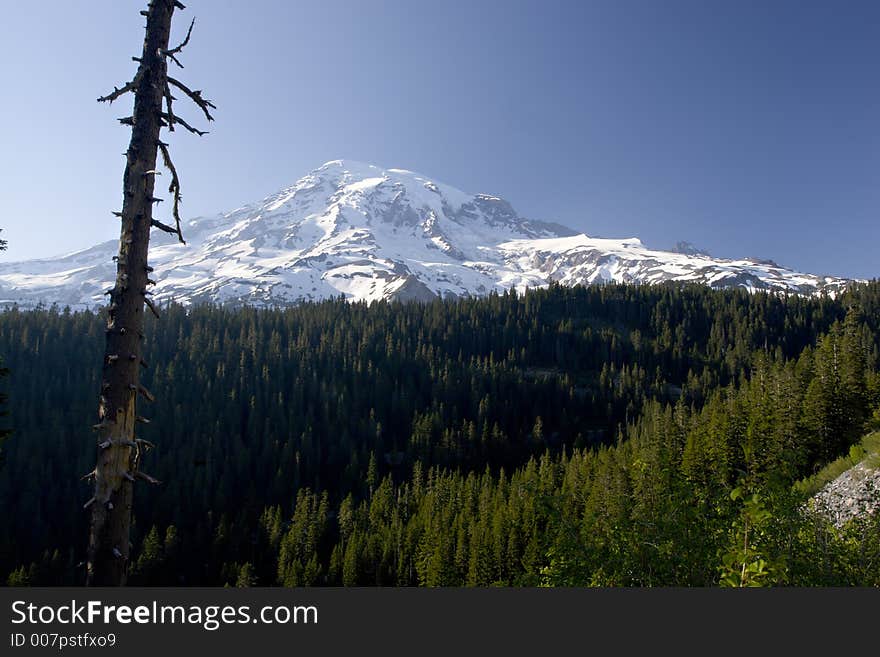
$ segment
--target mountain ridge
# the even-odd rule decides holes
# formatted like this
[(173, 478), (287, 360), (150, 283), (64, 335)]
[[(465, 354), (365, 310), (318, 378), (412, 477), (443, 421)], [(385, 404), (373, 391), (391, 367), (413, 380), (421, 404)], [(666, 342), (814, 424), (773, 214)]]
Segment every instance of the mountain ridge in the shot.
[[(487, 194), (469, 194), (415, 172), (347, 160), (332, 160), (268, 197), (223, 214), (192, 219), (184, 226), (185, 246), (156, 231), (151, 238), (150, 262), (154, 269), (156, 302), (217, 302), (253, 305), (288, 305), (342, 295), (353, 301), (389, 299), (427, 301), (435, 298), (480, 295), (512, 288), (542, 287), (554, 282), (566, 285), (618, 282), (645, 284), (675, 281), (806, 294), (838, 291), (849, 279), (800, 273), (767, 260), (714, 258), (696, 249), (665, 251), (646, 248), (638, 238), (594, 238), (561, 225), (522, 218), (505, 199)], [(103, 293), (115, 277), (118, 240), (111, 240), (64, 256), (0, 264), (0, 303), (26, 306), (53, 303), (75, 307), (93, 307), (104, 303)]]

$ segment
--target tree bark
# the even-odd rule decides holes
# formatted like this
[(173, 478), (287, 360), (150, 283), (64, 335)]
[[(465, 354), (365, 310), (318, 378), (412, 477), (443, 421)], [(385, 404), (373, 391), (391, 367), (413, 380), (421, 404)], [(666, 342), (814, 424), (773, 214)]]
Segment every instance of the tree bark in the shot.
[(146, 13), (146, 35), (137, 73), (129, 88), (135, 95), (131, 140), (127, 153), (123, 184), (124, 193), (116, 281), (110, 293), (102, 388), (98, 412), (96, 466), (94, 472), (94, 495), (88, 504), (92, 510), (87, 562), (87, 584), (95, 586), (125, 585), (130, 551), (129, 541), (134, 480), (143, 477), (138, 470), (141, 448), (136, 439), (135, 427), (138, 421), (136, 402), (139, 393), (149, 397), (140, 384), (145, 301), (148, 282), (148, 250), (154, 200), (154, 180), (162, 119), (162, 104), (167, 82), (167, 54), (172, 15), (178, 3), (168, 0), (152, 0)]

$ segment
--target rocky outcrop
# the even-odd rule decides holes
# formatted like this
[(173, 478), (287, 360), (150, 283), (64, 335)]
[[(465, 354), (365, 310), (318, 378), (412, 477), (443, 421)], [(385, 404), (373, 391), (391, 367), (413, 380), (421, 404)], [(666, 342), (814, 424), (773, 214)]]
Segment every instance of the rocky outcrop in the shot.
[(392, 294), (392, 299), (404, 302), (430, 302), (437, 298), (436, 294), (422, 282), (413, 277), (408, 277), (404, 283)]
[(880, 508), (880, 467), (874, 467), (867, 461), (862, 461), (827, 484), (811, 498), (810, 507), (827, 518), (839, 528), (857, 516), (872, 515)]

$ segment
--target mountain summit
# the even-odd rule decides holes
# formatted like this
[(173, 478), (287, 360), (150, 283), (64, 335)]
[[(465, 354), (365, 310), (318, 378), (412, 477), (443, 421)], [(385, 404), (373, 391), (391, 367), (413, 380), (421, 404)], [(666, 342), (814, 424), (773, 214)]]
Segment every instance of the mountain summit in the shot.
[[(184, 228), (187, 245), (178, 244), (162, 232), (153, 233), (150, 257), (156, 281), (155, 300), (185, 303), (214, 302), (259, 305), (284, 305), (342, 295), (351, 300), (424, 300), (544, 286), (553, 281), (568, 285), (607, 282), (656, 283), (666, 281), (690, 281), (718, 287), (740, 287), (811, 294), (845, 285), (847, 280), (799, 273), (767, 261), (715, 259), (699, 252), (679, 253), (647, 249), (638, 239), (597, 239), (559, 225), (523, 219), (505, 199), (483, 194), (470, 195), (406, 169), (387, 169), (348, 160), (336, 160), (319, 167), (292, 185), (261, 201), (220, 215), (192, 220)], [(0, 303), (29, 306), (44, 302), (87, 308), (104, 303), (103, 293), (115, 277), (116, 239), (58, 258), (0, 264)]]

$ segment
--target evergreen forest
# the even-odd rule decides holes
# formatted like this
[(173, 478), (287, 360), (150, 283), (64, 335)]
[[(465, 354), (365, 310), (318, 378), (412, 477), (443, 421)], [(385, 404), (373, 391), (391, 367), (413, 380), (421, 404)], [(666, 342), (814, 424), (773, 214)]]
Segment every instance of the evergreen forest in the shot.
[[(841, 527), (809, 509), (806, 481), (880, 427), (880, 282), (870, 282), (832, 296), (807, 297), (677, 285), (561, 287), (423, 303), (349, 303), (340, 299), (276, 309), (169, 305), (146, 324), (142, 381), (157, 400), (139, 403), (141, 437), (154, 445), (141, 465), (160, 485), (136, 484), (130, 585), (218, 586), (825, 586), (880, 585), (880, 515), (865, 514)], [(82, 585), (91, 484), (80, 479), (94, 467), (96, 421), (106, 320), (102, 313), (53, 307), (0, 312), (0, 357), (9, 374), (2, 378), (5, 439), (0, 474), (0, 580), (10, 585)]]

